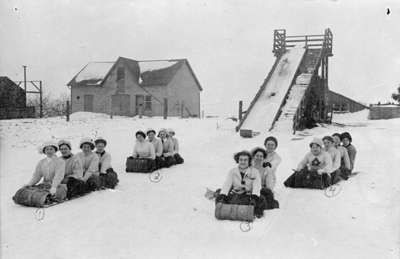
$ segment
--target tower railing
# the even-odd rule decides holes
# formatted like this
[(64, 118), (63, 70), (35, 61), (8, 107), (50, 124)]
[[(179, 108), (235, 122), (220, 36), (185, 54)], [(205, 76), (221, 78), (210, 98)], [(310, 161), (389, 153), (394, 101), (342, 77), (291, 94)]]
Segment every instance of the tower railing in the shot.
[(324, 55), (328, 56), (332, 56), (332, 48), (333, 36), (331, 31), (329, 28), (325, 30), (324, 34), (304, 35), (292, 35), (286, 36), (286, 29), (280, 29), (274, 30), (273, 52), (275, 56), (279, 56), (283, 54), (287, 49), (296, 46), (297, 43), (304, 42), (307, 49), (323, 49)]

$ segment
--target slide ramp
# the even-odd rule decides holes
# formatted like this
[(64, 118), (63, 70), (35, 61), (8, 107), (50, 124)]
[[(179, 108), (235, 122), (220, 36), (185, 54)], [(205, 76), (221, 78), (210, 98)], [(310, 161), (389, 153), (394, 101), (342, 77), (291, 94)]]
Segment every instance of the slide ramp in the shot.
[(238, 127), (240, 131), (267, 132), (271, 127), (279, 112), (284, 99), (292, 84), (296, 75), (297, 70), (301, 63), (306, 50), (303, 43), (294, 47), (282, 55), (271, 70), (269, 77), (260, 89), (246, 113), (241, 123)]

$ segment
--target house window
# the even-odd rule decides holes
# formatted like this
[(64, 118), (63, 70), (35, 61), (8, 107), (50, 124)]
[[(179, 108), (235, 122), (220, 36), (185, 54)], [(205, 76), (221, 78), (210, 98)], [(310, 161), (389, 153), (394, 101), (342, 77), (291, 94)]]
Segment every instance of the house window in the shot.
[(125, 79), (125, 71), (124, 67), (118, 67), (117, 70), (117, 81), (122, 80), (120, 79)]
[(117, 70), (117, 89), (118, 93), (125, 93), (125, 68), (123, 67), (118, 67)]
[(146, 97), (145, 95), (145, 110), (152, 110), (152, 97), (151, 95), (147, 95)]

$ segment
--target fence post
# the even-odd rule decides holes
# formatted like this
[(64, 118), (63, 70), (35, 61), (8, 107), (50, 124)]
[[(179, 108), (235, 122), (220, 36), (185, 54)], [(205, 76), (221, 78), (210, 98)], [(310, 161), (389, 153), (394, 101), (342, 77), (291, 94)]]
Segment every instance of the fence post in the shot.
[(40, 106), (39, 105), (40, 110), (39, 117), (42, 118), (43, 118), (43, 100), (42, 85), (42, 81), (40, 81), (39, 84), (39, 90)]
[(184, 106), (183, 101), (182, 101), (180, 109), (181, 111), (181, 115), (180, 113), (182, 119), (184, 116)]
[(243, 109), (243, 102), (241, 99), (239, 102), (239, 114), (238, 114), (239, 116), (238, 117), (240, 123), (242, 121)]
[(70, 104), (68, 100), (66, 103), (66, 121), (69, 122), (70, 120)]
[(163, 105), (164, 103), (163, 112), (163, 119), (167, 119), (168, 111), (168, 100), (169, 99), (165, 98), (164, 99)]
[(143, 115), (143, 104), (139, 104), (139, 118), (141, 119)]

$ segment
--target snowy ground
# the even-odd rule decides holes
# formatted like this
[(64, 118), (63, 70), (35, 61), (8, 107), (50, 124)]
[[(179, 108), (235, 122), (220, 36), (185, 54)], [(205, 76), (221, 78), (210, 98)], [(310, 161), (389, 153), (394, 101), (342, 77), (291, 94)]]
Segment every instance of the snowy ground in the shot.
[[(80, 113), (72, 115), (72, 121), (68, 123), (62, 118), (0, 121), (1, 258), (249, 258), (399, 258), (400, 220), (400, 175), (397, 168), (400, 157), (400, 119), (375, 121), (367, 121), (365, 112), (349, 115), (338, 115), (335, 120), (338, 124), (300, 132), (295, 136), (288, 133), (275, 133), (279, 140), (278, 152), (284, 160), (278, 170), (278, 182), (276, 194), (281, 206), (280, 210), (267, 211), (263, 219), (257, 219), (249, 232), (242, 232), (238, 222), (218, 221), (214, 218), (214, 203), (204, 198), (205, 189), (220, 187), (229, 169), (235, 166), (232, 156), (234, 152), (262, 145), (265, 134), (251, 139), (240, 138), (233, 130), (235, 124), (229, 120), (215, 119), (139, 119), (119, 117), (112, 118), (102, 115)], [(79, 199), (39, 211), (45, 217), (38, 221), (37, 209), (15, 205), (10, 198), (20, 186), (28, 181), (40, 156), (37, 151), (37, 145), (51, 137), (71, 139), (77, 153), (77, 145), (81, 136), (105, 136), (109, 141), (108, 150), (112, 153), (114, 169), (119, 172), (120, 184), (115, 191), (107, 190), (94, 193)], [(359, 175), (341, 184), (338, 194), (330, 199), (323, 190), (311, 190), (287, 189), (282, 184), (308, 149), (308, 143), (312, 137), (344, 131), (351, 131), (358, 151), (356, 165)], [(134, 131), (147, 128), (174, 127), (181, 142), (181, 152), (185, 160), (185, 164), (161, 170), (162, 180), (157, 183), (150, 182), (148, 174), (125, 174), (124, 169), (125, 158), (132, 152)]]

